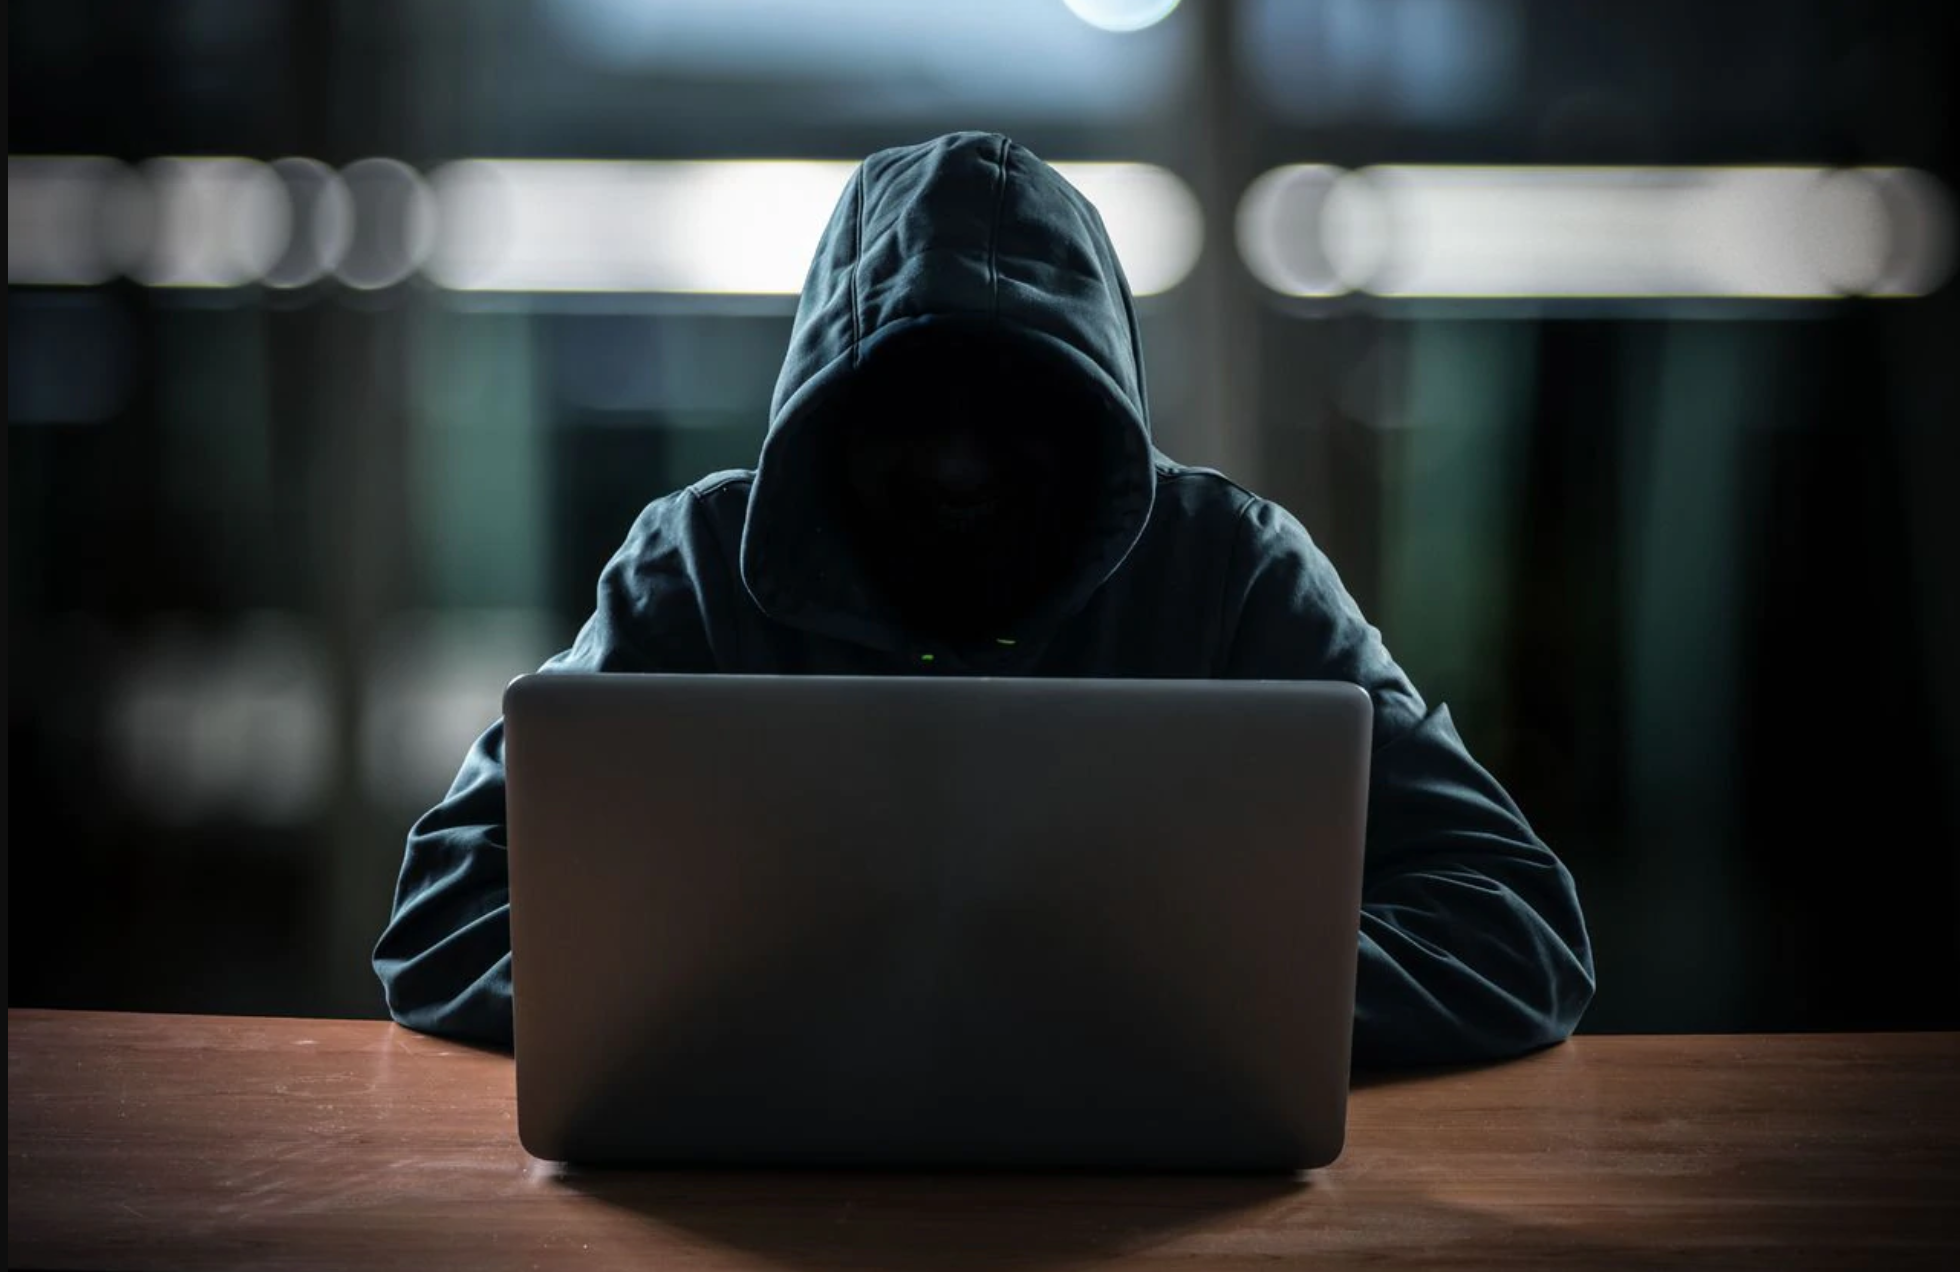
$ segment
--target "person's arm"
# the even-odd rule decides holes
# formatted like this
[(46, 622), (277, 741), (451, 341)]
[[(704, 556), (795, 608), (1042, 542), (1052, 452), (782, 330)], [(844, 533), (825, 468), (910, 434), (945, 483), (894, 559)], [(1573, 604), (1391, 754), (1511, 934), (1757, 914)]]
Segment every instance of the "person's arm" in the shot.
[[(503, 722), (499, 719), (474, 744), (446, 797), (414, 824), (409, 833), (391, 916), (372, 954), (392, 1018), (419, 1031), (508, 1047), (512, 1040), (511, 975)], [(546, 672), (710, 671), (685, 526), (691, 494), (685, 493), (651, 504), (600, 577), (596, 609), (570, 648), (545, 664)]]
[(418, 820), (410, 830), (390, 918), (373, 952), (373, 966), (381, 981), (390, 1015), (400, 1024), (420, 1031), (509, 1047), (512, 1033), (510, 944), (503, 757), (503, 723), (499, 719), (475, 742), (446, 798)]
[(1234, 614), (1226, 673), (1237, 678), (1344, 680), (1368, 689), (1375, 707), (1353, 1055), (1357, 1067), (1473, 1061), (1515, 1055), (1565, 1039), (1593, 996), (1594, 976), (1590, 943), (1572, 878), (1495, 779), (1470, 756), (1444, 707), (1427, 708), (1299, 522), (1276, 505), (1255, 499), (1241, 518), (1227, 592), (1228, 613)]

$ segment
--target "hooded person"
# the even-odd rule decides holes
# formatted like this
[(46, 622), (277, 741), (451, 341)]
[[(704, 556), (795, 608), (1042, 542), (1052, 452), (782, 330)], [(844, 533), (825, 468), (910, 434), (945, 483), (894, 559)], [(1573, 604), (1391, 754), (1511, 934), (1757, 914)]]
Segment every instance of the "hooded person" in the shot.
[[(1329, 679), (1363, 686), (1375, 705), (1353, 1046), (1357, 1066), (1472, 1061), (1521, 1053), (1565, 1039), (1593, 995), (1592, 953), (1572, 878), (1496, 781), (1470, 757), (1444, 706), (1426, 706), (1297, 519), (1215, 472), (1178, 465), (1153, 447), (1133, 300), (1096, 209), (1050, 167), (1002, 136), (965, 132), (871, 155), (844, 190), (807, 275), (756, 470), (715, 473), (647, 505), (598, 581), (596, 612), (546, 671)], [(391, 1015), (408, 1028), (509, 1046), (512, 1025), (502, 722), (477, 739), (447, 796), (410, 829), (391, 918), (373, 953)]]

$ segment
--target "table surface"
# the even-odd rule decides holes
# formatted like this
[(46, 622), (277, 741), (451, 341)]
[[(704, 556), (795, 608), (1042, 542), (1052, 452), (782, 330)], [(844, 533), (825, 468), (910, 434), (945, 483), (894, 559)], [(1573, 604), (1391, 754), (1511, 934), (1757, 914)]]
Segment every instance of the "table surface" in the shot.
[(976, 1173), (579, 1171), (529, 1158), (515, 1140), (513, 1067), (509, 1058), (373, 1022), (9, 1011), (8, 1265), (51, 1268), (1008, 1268), (1417, 1267), (1960, 1267), (1960, 1034), (1587, 1037), (1503, 1066), (1358, 1082), (1344, 1157), (1326, 1169), (1283, 1177)]

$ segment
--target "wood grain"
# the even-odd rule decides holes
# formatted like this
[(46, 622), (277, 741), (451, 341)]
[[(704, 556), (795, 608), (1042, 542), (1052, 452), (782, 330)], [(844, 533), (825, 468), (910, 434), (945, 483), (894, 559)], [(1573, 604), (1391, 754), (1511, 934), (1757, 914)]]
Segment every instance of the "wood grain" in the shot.
[(1585, 1038), (1506, 1066), (1360, 1083), (1353, 1097), (1348, 1152), (1333, 1166), (1299, 1178), (812, 1172), (579, 1172), (529, 1159), (516, 1142), (510, 1059), (369, 1022), (9, 1011), (8, 1264), (17, 1267), (134, 1269), (271, 1268), (1211, 1268), (1846, 1267), (1960, 1267), (1960, 1034)]

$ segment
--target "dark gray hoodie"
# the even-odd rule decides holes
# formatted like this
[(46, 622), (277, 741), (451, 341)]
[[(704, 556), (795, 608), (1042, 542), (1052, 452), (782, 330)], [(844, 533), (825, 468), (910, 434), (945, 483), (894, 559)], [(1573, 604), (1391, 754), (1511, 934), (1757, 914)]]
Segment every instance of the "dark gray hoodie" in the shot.
[[(1152, 446), (1138, 329), (1130, 293), (1096, 209), (1026, 149), (994, 134), (963, 133), (870, 156), (849, 184), (827, 227), (806, 280), (757, 469), (714, 474), (648, 505), (599, 579), (596, 610), (550, 671), (1338, 679), (1363, 686), (1376, 704), (1354, 1044), (1358, 1066), (1460, 1061), (1517, 1054), (1567, 1037), (1593, 994), (1591, 949), (1572, 879), (1496, 781), (1469, 756), (1444, 706), (1426, 706), (1297, 519), (1216, 473), (1175, 464)], [(815, 478), (842, 388), (880, 357), (904, 357), (909, 336), (934, 327), (983, 333), (1073, 375), (1100, 410), (1083, 424), (1106, 432), (1079, 563), (1033, 613), (979, 648), (951, 648), (922, 639), (885, 610), (826, 518)], [(512, 1030), (502, 723), (476, 741), (447, 797), (411, 828), (391, 918), (373, 957), (394, 1019), (416, 1029), (508, 1045)]]

